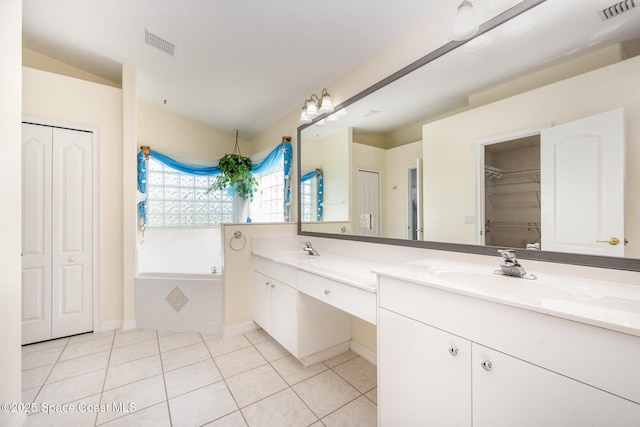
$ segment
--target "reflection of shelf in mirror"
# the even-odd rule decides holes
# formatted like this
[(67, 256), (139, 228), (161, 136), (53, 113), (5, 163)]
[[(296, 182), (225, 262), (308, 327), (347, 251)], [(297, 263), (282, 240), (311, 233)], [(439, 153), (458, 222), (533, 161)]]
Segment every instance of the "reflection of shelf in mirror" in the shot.
[(509, 228), (528, 229), (526, 230), (531, 231), (535, 230), (540, 236), (540, 222), (494, 222), (487, 220), (485, 224), (485, 232), (490, 233), (492, 228)]
[(533, 169), (531, 170), (518, 171), (510, 172), (504, 172), (499, 176), (492, 180), (491, 178), (487, 181), (487, 185), (493, 187), (505, 185), (511, 185), (531, 183), (540, 183), (540, 169)]
[(530, 193), (535, 193), (537, 197), (538, 193), (539, 195), (539, 190), (535, 189), (537, 190), (519, 190), (501, 191), (497, 191), (487, 192), (486, 195), (487, 197), (508, 195), (519, 194), (520, 194), (524, 195)]

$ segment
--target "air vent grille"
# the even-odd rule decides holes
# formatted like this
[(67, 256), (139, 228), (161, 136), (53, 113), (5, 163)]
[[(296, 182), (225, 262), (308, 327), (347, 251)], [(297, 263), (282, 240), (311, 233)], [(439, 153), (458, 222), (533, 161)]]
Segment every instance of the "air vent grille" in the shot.
[(607, 7), (602, 10), (602, 17), (606, 20), (620, 15), (621, 14), (629, 11), (636, 7), (636, 3), (640, 3), (640, 0), (624, 0)]
[(175, 45), (172, 43), (152, 33), (145, 29), (145, 43), (160, 50), (173, 56), (175, 51)]

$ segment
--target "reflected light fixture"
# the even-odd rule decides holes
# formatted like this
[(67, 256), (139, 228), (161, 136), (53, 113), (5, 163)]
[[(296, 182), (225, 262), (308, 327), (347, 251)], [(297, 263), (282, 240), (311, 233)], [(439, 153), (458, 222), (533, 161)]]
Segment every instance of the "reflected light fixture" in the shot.
[(334, 110), (331, 97), (326, 88), (322, 90), (320, 97), (313, 93), (304, 103), (299, 121), (301, 123), (310, 123), (314, 117), (320, 113), (332, 113)]
[(455, 41), (461, 41), (466, 40), (473, 36), (479, 30), (479, 25), (475, 17), (471, 1), (467, 0), (463, 0), (459, 6), (457, 12), (451, 32), (451, 39)]

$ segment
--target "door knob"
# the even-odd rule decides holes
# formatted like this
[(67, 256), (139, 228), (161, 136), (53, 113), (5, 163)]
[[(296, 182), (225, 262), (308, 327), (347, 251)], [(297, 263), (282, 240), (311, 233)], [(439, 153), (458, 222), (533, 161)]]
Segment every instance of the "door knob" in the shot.
[(596, 240), (596, 242), (602, 242), (607, 243), (611, 245), (617, 245), (621, 242), (620, 241), (617, 237), (611, 237), (610, 239), (606, 240)]

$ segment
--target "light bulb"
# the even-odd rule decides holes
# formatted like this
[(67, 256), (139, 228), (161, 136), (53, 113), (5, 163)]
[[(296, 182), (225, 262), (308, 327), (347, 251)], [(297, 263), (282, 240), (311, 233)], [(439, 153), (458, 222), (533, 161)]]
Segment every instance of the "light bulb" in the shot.
[(473, 6), (469, 0), (464, 0), (459, 6), (452, 30), (451, 35), (452, 40), (459, 41), (465, 40), (471, 37), (478, 31), (479, 27), (478, 23), (475, 18), (473, 11)]

